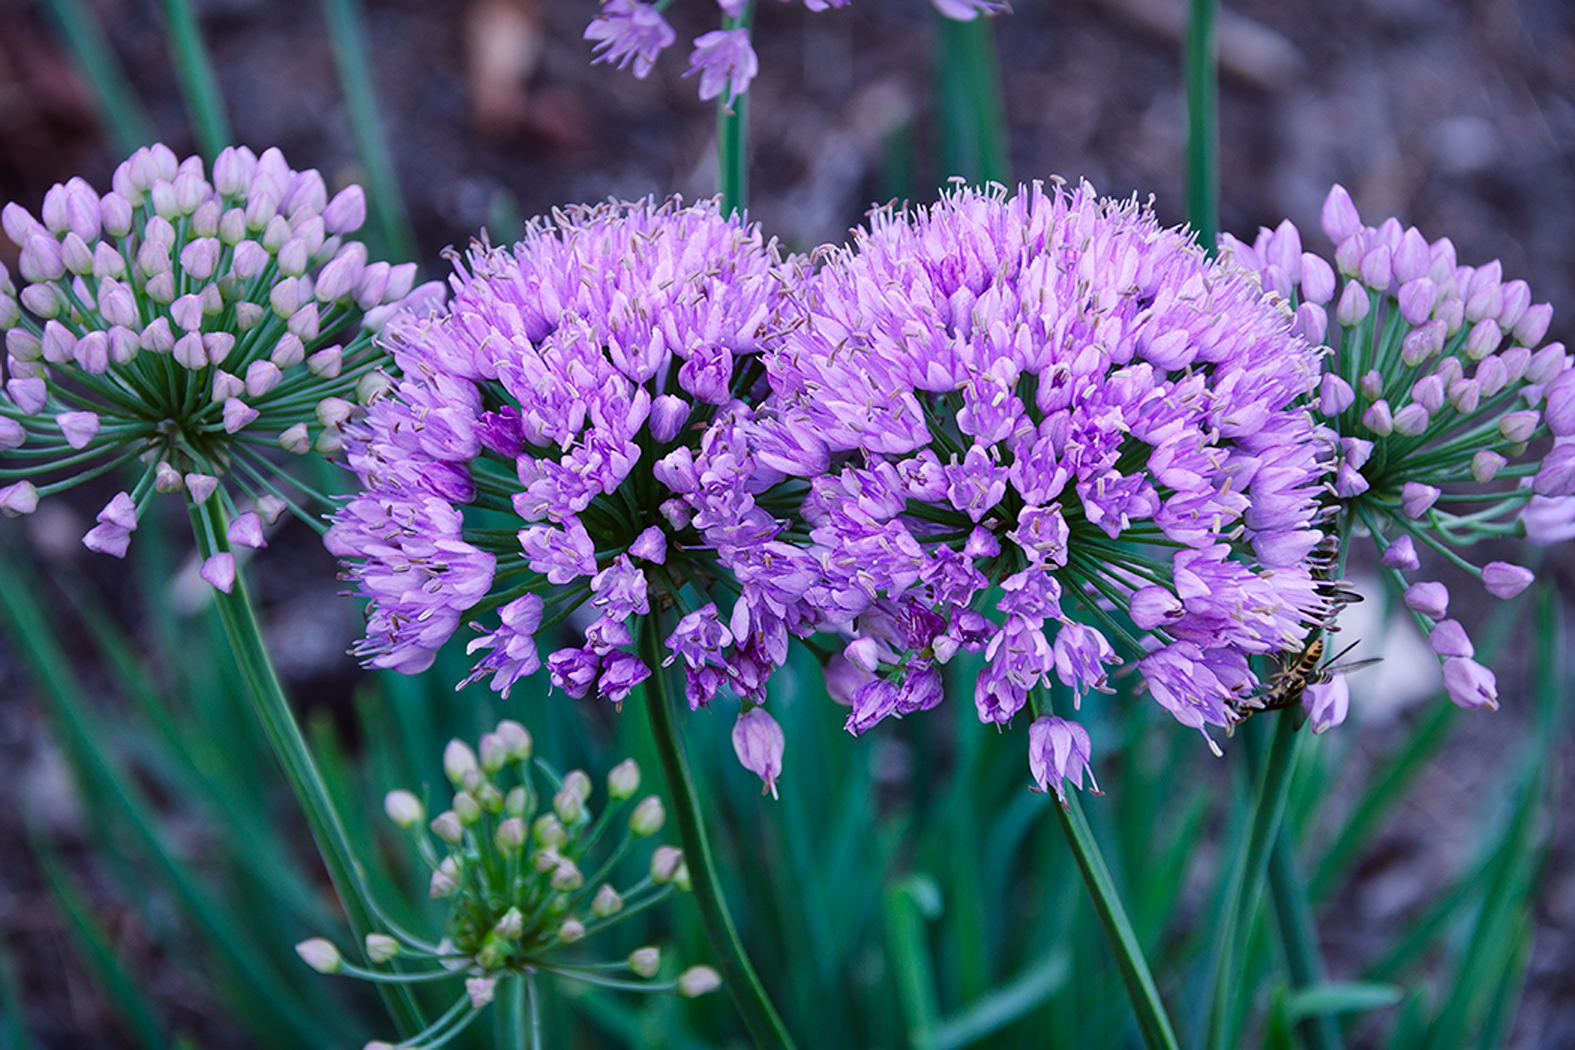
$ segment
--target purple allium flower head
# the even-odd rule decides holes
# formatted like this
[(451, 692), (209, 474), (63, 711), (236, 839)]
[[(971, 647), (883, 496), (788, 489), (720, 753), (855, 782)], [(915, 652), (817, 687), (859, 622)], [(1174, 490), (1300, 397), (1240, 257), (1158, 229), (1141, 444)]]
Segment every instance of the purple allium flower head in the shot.
[[(363, 657), (400, 669), (423, 665), (462, 623), (497, 608), (503, 622), (469, 644), (479, 659), (472, 676), (503, 692), (544, 663), (551, 682), (575, 697), (598, 696), (617, 704), (655, 669), (634, 649), (646, 617), (670, 616), (667, 664), (682, 658), (691, 705), (708, 705), (722, 688), (759, 703), (771, 670), (786, 658), (787, 637), (813, 629), (802, 598), (813, 577), (813, 558), (780, 538), (787, 526), (755, 502), (772, 486), (746, 441), (754, 412), (733, 397), (749, 372), (760, 374), (759, 347), (783, 308), (781, 262), (756, 229), (719, 216), (717, 205), (645, 202), (569, 209), (534, 224), (512, 249), (477, 244), (457, 266), (450, 303), (441, 312), (393, 318), (382, 334), (404, 376), (350, 432), (349, 457), (363, 487), (330, 532), (330, 542), (373, 603)], [(581, 604), (597, 615), (579, 639), (544, 658), (537, 652), (547, 629)], [(712, 602), (693, 609), (690, 584), (702, 592), (723, 572), (743, 591), (726, 616)], [(395, 528), (401, 508), (415, 506), (438, 528)], [(493, 514), (486, 528), (467, 519), (469, 504)], [(512, 512), (513, 526), (498, 528), (496, 515)]]
[(685, 76), (701, 73), (699, 93), (701, 100), (716, 98), (726, 89), (727, 96), (723, 104), (730, 108), (738, 97), (746, 92), (759, 67), (758, 60), (751, 43), (748, 28), (713, 30), (698, 37), (690, 57), (691, 65)]
[[(804, 510), (816, 563), (810, 595), (825, 626), (878, 642), (878, 677), (855, 690), (849, 727), (859, 731), (902, 710), (895, 697), (906, 679), (965, 648), (987, 655), (974, 697), (981, 720), (1008, 722), (1052, 674), (1079, 692), (1102, 686), (1106, 664), (1141, 656), (1155, 696), (1189, 726), (1230, 726), (1239, 697), (1256, 686), (1245, 656), (1296, 648), (1328, 609), (1317, 581), (1299, 564), (1322, 537), (1316, 519), (1327, 459), (1305, 408), (1318, 376), (1317, 356), (1244, 271), (1212, 263), (1181, 233), (1164, 229), (1139, 205), (1101, 200), (1089, 189), (1035, 186), (1011, 194), (958, 189), (930, 209), (878, 212), (850, 247), (821, 252), (821, 266), (798, 291), (805, 321), (788, 329), (765, 359), (773, 395), (757, 414), (751, 438), (775, 468), (810, 479)], [(775, 451), (814, 448), (802, 463)]]
[(616, 63), (621, 70), (633, 64), (634, 76), (642, 79), (648, 75), (661, 51), (675, 42), (676, 34), (656, 7), (636, 0), (605, 0), (599, 14), (587, 27), (583, 34), (585, 39), (595, 41), (597, 56), (593, 61)]
[[(373, 316), (408, 295), (415, 265), (399, 268), (396, 280), (386, 263), (368, 265), (366, 247), (348, 239), (365, 215), (350, 189), (330, 200), (317, 171), (295, 171), (275, 148), (257, 156), (244, 147), (225, 149), (208, 172), (198, 156), (181, 160), (163, 144), (139, 150), (115, 170), (112, 190), (101, 196), (79, 177), (48, 190), (38, 219), (16, 202), (3, 209), (3, 229), (20, 250), (20, 292), (0, 265), (0, 330), (6, 347), (5, 396), (0, 398), (0, 452), (20, 451), (5, 473), (24, 478), (0, 490), (0, 509), (9, 514), (32, 512), (41, 485), (54, 492), (121, 462), (140, 461), (143, 474), (112, 502), (83, 542), (95, 550), (123, 557), (141, 512), (156, 493), (181, 491), (181, 477), (202, 479), (186, 488), (194, 505), (213, 497), (226, 524), (213, 545), (261, 546), (261, 533), (246, 510), (290, 482), (282, 452), (336, 452), (342, 445), (342, 426), (382, 389), (367, 379), (383, 356), (372, 344)], [(218, 560), (222, 550), (208, 557), (202, 577), (224, 591), (234, 586), (233, 562)], [(361, 280), (376, 265), (384, 277), (377, 294), (358, 298)], [(342, 414), (323, 419), (325, 402), (344, 407)]]
[[(1335, 245), (1334, 266), (1303, 264), (1299, 281), (1274, 265), (1275, 247), (1293, 226), (1261, 230), (1251, 246), (1225, 235), (1225, 252), (1258, 273), (1260, 281), (1297, 311), (1320, 311), (1329, 348), (1316, 409), (1332, 439), (1331, 528), (1357, 521), (1377, 537), (1385, 566), (1405, 590), (1407, 573), (1420, 569), (1422, 542), (1458, 548), (1456, 563), (1470, 567), (1468, 548), (1479, 538), (1503, 536), (1519, 521), (1536, 542), (1558, 542), (1575, 534), (1557, 502), (1575, 491), (1575, 446), (1565, 440), (1575, 429), (1575, 370), (1562, 342), (1538, 346), (1548, 331), (1552, 307), (1533, 303), (1525, 281), (1506, 281), (1499, 261), (1478, 267), (1460, 265), (1448, 238), (1431, 241), (1392, 218), (1376, 227), (1366, 225), (1347, 191), (1335, 185), (1322, 210), (1322, 227)], [(1469, 643), (1458, 623), (1442, 620), (1445, 598), (1440, 584), (1419, 584), (1407, 590), (1407, 603), (1421, 618), (1445, 667), (1450, 696), (1465, 706), (1486, 706), (1495, 692), (1490, 673), (1469, 660)], [(1477, 570), (1490, 594), (1512, 596), (1531, 583), (1531, 571), (1496, 561)]]

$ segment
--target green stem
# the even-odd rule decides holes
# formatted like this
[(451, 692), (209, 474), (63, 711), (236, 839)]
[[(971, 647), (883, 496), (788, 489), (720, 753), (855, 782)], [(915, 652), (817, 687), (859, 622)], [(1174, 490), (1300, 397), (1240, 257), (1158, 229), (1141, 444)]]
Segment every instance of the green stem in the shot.
[[(345, 829), (322, 776), (302, 736), (268, 653), (242, 575), (238, 571), (231, 593), (214, 590), (214, 598), (255, 715), (306, 817), (357, 944), (364, 945), (366, 934), (378, 929), (373, 919), (376, 909)], [(219, 500), (211, 498), (200, 505), (188, 505), (200, 555), (205, 559), (231, 550), (225, 536), (226, 518)], [(425, 1026), (409, 989), (383, 989), (386, 1008), (403, 1035), (418, 1032)]]
[(188, 106), (201, 152), (210, 163), (222, 149), (231, 144), (232, 136), (223, 97), (220, 91), (209, 52), (205, 45), (191, 0), (159, 0), (167, 24), (171, 49), (174, 53), (183, 95)]
[(1188, 218), (1201, 246), (1211, 255), (1215, 254), (1219, 231), (1218, 202), (1219, 198), (1217, 36), (1218, 0), (1191, 0), (1189, 30), (1186, 44), (1185, 65), (1188, 123), (1187, 146), (1187, 192)]
[[(741, 216), (748, 212), (748, 117), (749, 95), (745, 91), (729, 107), (722, 98), (718, 98), (718, 157), (719, 165), (718, 188), (722, 198), (721, 211), (724, 216), (731, 216), (736, 212)], [(752, 3), (738, 20), (727, 19), (727, 28), (749, 28), (753, 11)]]
[(156, 141), (155, 133), (143, 105), (128, 80), (96, 14), (84, 0), (48, 0), (45, 6), (59, 36), (63, 39), (92, 90), (101, 121), (114, 142), (117, 155), (128, 156), (138, 148)]
[(1062, 826), (1102, 925), (1128, 993), (1141, 1034), (1148, 1047), (1178, 1050), (1177, 1040), (1138, 940), (1101, 852), (1075, 794), (1069, 794), (1062, 805), (1052, 806)]
[(685, 864), (691, 876), (693, 892), (717, 966), (757, 1046), (764, 1050), (793, 1050), (794, 1043), (766, 993), (745, 952), (726, 905), (685, 750), (674, 723), (670, 671), (661, 667), (661, 631), (659, 617), (654, 614), (645, 617), (640, 642), (642, 658), (653, 672), (646, 684), (646, 699), (655, 747), (659, 755), (682, 841)]
[[(1270, 893), (1294, 988), (1305, 989), (1328, 980), (1328, 970), (1318, 944), (1316, 924), (1307, 892), (1307, 883), (1295, 853), (1294, 839), (1283, 825), (1277, 835), (1269, 861), (1269, 879)], [(1302, 1023), (1308, 1047), (1314, 1050), (1340, 1050), (1344, 1046), (1338, 1023), (1331, 1014), (1319, 1014)]]

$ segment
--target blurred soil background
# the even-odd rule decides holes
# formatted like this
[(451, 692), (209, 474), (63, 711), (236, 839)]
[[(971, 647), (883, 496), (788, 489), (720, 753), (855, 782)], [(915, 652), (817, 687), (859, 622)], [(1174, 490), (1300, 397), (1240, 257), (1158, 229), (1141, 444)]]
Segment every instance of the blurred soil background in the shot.
[[(1393, 214), (1432, 237), (1448, 234), (1466, 265), (1502, 258), (1506, 278), (1523, 278), (1556, 309), (1549, 338), (1575, 342), (1575, 3), (1552, 0), (1234, 0), (1221, 19), (1221, 227), (1245, 238), (1290, 216), (1313, 251), (1329, 249), (1316, 220), (1330, 183), (1344, 183), (1371, 224)], [(684, 77), (689, 40), (718, 24), (708, 0), (679, 0), (666, 13), (680, 36), (646, 80), (591, 62), (583, 30), (596, 12), (590, 0), (367, 0), (367, 25), (397, 172), (429, 277), (447, 273), (438, 253), (488, 229), (494, 243), (515, 237), (524, 217), (610, 196), (707, 196), (715, 189), (714, 110)], [(875, 200), (932, 198), (946, 175), (937, 160), (934, 15), (926, 0), (863, 0), (817, 15), (797, 4), (762, 0), (755, 38), (762, 71), (752, 90), (751, 216), (793, 250), (839, 240)], [(1105, 195), (1152, 197), (1162, 221), (1181, 222), (1184, 125), (1179, 56), (1185, 0), (1024, 0), (996, 22), (1014, 179), (1087, 179)], [(43, 1047), (129, 1046), (79, 964), (29, 855), (23, 811), (72, 841), (83, 880), (94, 881), (68, 779), (14, 658), (0, 649), (0, 926), (18, 962), (30, 1027)], [(1350, 977), (1457, 872), (1470, 840), (1476, 792), (1504, 770), (1503, 748), (1526, 722), (1522, 638), (1499, 664), (1503, 712), (1473, 714), (1321, 921), (1334, 977)], [(296, 168), (319, 167), (333, 189), (360, 176), (321, 8), (309, 0), (197, 0), (237, 140), (258, 149), (277, 144)], [(0, 0), (0, 198), (37, 208), (47, 187), (77, 173), (104, 190), (119, 156), (101, 132), (90, 97), (38, 2)], [(354, 604), (337, 599), (333, 563), (297, 524), (276, 537), (257, 580), (282, 670), (302, 703), (344, 709), (357, 673), (344, 651), (359, 631)], [(1512, 1046), (1575, 1047), (1575, 831), (1558, 829), (1540, 889), (1537, 946)], [(90, 0), (161, 138), (183, 156), (195, 151), (155, 0)], [(172, 1026), (206, 1048), (244, 1045), (206, 998), (107, 895), (100, 905), (126, 956), (160, 996)], [(42, 562), (98, 575), (119, 612), (135, 624), (140, 601), (119, 574), (77, 544), (98, 504), (50, 501), (25, 526)], [(1405, 678), (1437, 673), (1426, 653), (1414, 663), (1393, 655), (1388, 681), (1341, 731), (1374, 748), (1390, 747), (1414, 710)], [(1467, 623), (1487, 616), (1481, 589), (1443, 574)], [(1551, 549), (1541, 561), (1566, 597), (1575, 592), (1575, 556)], [(1566, 800), (1575, 753), (1563, 745)]]

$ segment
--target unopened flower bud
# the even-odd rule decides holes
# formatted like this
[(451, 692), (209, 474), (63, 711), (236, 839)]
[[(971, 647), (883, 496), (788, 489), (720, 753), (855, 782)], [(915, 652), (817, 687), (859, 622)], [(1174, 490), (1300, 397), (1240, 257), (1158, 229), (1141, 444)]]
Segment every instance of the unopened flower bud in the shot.
[(672, 881), (683, 862), (682, 851), (677, 848), (663, 845), (656, 848), (651, 856), (650, 873), (652, 881), (658, 884), (665, 884)]
[(471, 977), (466, 979), (466, 990), (473, 1010), (479, 1010), (491, 1003), (494, 997), (497, 979), (488, 977)]
[(432, 899), (441, 899), (450, 896), (458, 890), (458, 867), (452, 858), (447, 858), (433, 874), (430, 882), (429, 895)]
[(529, 798), (527, 790), (522, 786), (516, 786), (509, 791), (505, 797), (504, 812), (510, 817), (523, 817), (527, 807)]
[(506, 853), (515, 851), (523, 847), (527, 833), (524, 821), (518, 817), (510, 817), (500, 822), (495, 833), (495, 841), (500, 850)]
[(1516, 444), (1527, 442), (1536, 430), (1541, 417), (1537, 410), (1523, 410), (1506, 414), (1499, 420), (1499, 430), (1506, 440)]
[(579, 889), (583, 885), (584, 879), (583, 874), (573, 861), (566, 859), (561, 859), (553, 869), (550, 881), (552, 888), (561, 892), (567, 892)]
[(648, 946), (637, 949), (629, 954), (627, 962), (630, 970), (640, 976), (648, 979), (654, 977), (660, 968), (660, 952), (658, 948), (653, 946)]
[(623, 907), (623, 897), (609, 884), (603, 884), (598, 891), (591, 904), (591, 913), (598, 918), (606, 918), (619, 912)]
[(554, 796), (553, 807), (555, 812), (564, 825), (571, 826), (580, 822), (585, 816), (584, 804), (578, 793), (566, 787)]
[(369, 960), (377, 964), (382, 964), (392, 959), (400, 954), (401, 946), (397, 940), (389, 935), (377, 933), (369, 933), (365, 939), (366, 953)]
[(570, 917), (559, 927), (558, 937), (561, 942), (567, 944), (573, 944), (583, 939), (586, 932), (584, 924), (577, 919)]
[(1425, 432), (1430, 422), (1430, 417), (1426, 406), (1413, 402), (1403, 407), (1394, 417), (1393, 424), (1395, 432), (1408, 436), (1416, 436)]
[(431, 821), (430, 828), (437, 837), (445, 842), (456, 845), (464, 841), (464, 824), (458, 813), (454, 809), (443, 812)]
[[(477, 758), (469, 746), (457, 739), (453, 739), (446, 745), (443, 757), (443, 766), (446, 777), (457, 787), (463, 787), (467, 773), (478, 768)], [(318, 411), (320, 419), (324, 413), (321, 404)], [(324, 425), (333, 425), (325, 420)], [(347, 412), (343, 418), (348, 418)]]
[(537, 842), (545, 849), (559, 849), (568, 842), (568, 834), (562, 824), (554, 814), (543, 814), (534, 821), (532, 827), (532, 833)]
[(1443, 657), (1471, 658), (1474, 654), (1474, 649), (1464, 629), (1458, 621), (1450, 619), (1437, 622), (1429, 634), (1429, 643), (1434, 652)]
[(1336, 310), (1336, 319), (1341, 326), (1347, 328), (1355, 327), (1367, 317), (1371, 307), (1366, 288), (1356, 282), (1347, 282)]
[(397, 826), (406, 830), (410, 830), (422, 823), (426, 811), (420, 800), (411, 792), (404, 790), (392, 790), (385, 796), (384, 807), (386, 815)]
[(1361, 377), (1359, 384), (1363, 397), (1369, 401), (1376, 401), (1382, 397), (1384, 385), (1383, 376), (1376, 370), (1370, 370)]
[(1368, 430), (1380, 436), (1384, 436), (1393, 432), (1394, 426), (1393, 418), (1387, 400), (1377, 400), (1362, 415), (1361, 422)]
[(1441, 495), (1441, 490), (1436, 487), (1414, 482), (1407, 482), (1402, 487), (1402, 509), (1411, 519), (1419, 518), (1430, 509)]
[(633, 796), (639, 788), (641, 777), (640, 769), (636, 760), (629, 758), (618, 764), (608, 773), (608, 793), (611, 800), (622, 801)]
[(279, 434), (279, 444), (285, 450), (294, 454), (303, 455), (310, 451), (310, 440), (307, 426), (303, 423), (296, 423), (286, 429)]
[(695, 998), (717, 990), (722, 983), (719, 973), (711, 967), (701, 965), (692, 967), (682, 973), (678, 979), (677, 986), (678, 994), (685, 998)]
[(631, 833), (637, 837), (648, 837), (657, 833), (665, 822), (665, 809), (659, 797), (652, 795), (642, 800), (635, 808), (630, 818), (629, 825)]
[(1403, 598), (1405, 605), (1412, 610), (1436, 620), (1442, 619), (1446, 615), (1449, 599), (1448, 591), (1444, 584), (1437, 582), (1419, 582), (1406, 589)]
[(1510, 563), (1495, 561), (1483, 566), (1482, 576), (1484, 585), (1489, 593), (1500, 599), (1511, 599), (1523, 591), (1534, 581), (1535, 576), (1529, 569)]
[(455, 795), (453, 801), (453, 812), (456, 813), (461, 823), (468, 826), (476, 823), (481, 819), (482, 809), (478, 801), (472, 794), (462, 791)]
[(385, 373), (379, 370), (365, 374), (358, 382), (355, 389), (357, 402), (363, 405), (370, 406), (394, 388), (393, 380)]
[(342, 966), (343, 960), (336, 946), (325, 938), (312, 938), (295, 945), (299, 957), (310, 967), (320, 973), (331, 974), (338, 972)]
[(1385, 566), (1406, 571), (1413, 571), (1420, 567), (1420, 562), (1415, 550), (1414, 543), (1409, 535), (1402, 535), (1384, 551), (1381, 560)]

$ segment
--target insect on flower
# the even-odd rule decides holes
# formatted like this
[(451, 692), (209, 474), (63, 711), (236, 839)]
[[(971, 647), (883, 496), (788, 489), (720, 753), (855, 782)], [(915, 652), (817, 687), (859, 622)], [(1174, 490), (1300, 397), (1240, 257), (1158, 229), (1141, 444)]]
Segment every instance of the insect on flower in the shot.
[(1342, 658), (1359, 644), (1360, 640), (1352, 642), (1327, 662), (1323, 662), (1326, 646), (1324, 630), (1318, 629), (1293, 663), (1285, 663), (1274, 675), (1266, 688), (1256, 694), (1248, 694), (1235, 700), (1231, 705), (1241, 721), (1259, 711), (1284, 709), (1301, 703), (1302, 695), (1308, 687), (1328, 683), (1338, 676), (1380, 662), (1380, 658), (1369, 658), (1341, 663)]

